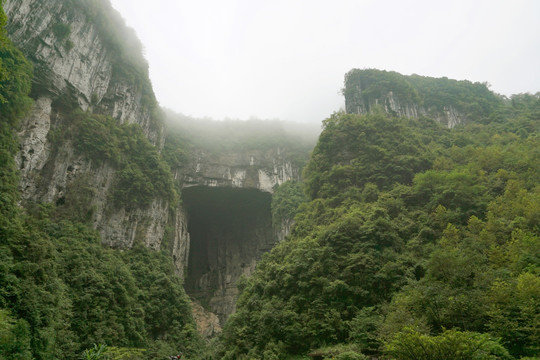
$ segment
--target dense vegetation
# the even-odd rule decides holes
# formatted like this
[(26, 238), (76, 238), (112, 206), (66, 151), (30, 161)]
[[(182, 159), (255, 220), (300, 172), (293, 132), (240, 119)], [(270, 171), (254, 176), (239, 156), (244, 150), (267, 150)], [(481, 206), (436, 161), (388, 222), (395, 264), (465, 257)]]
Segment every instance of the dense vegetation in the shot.
[(0, 120), (3, 126), (6, 124), (13, 125), (16, 121), (29, 107), (31, 100), (27, 95), (30, 91), (32, 75), (32, 65), (26, 60), (21, 52), (11, 45), (5, 30), (5, 26), (7, 22), (7, 17), (1, 8), (0, 11), (0, 104), (1, 108), (0, 115)]
[[(14, 157), (18, 148), (14, 130), (20, 117), (26, 112), (31, 101), (28, 97), (32, 75), (31, 66), (7, 38), (3, 28), (5, 16), (0, 7), (0, 187), (0, 359), (78, 359), (86, 348), (88, 357), (94, 352), (94, 344), (115, 345), (107, 349), (108, 358), (127, 358), (126, 354), (136, 354), (149, 359), (162, 358), (180, 351), (190, 355), (199, 350), (201, 344), (192, 319), (189, 301), (183, 289), (181, 280), (176, 276), (171, 258), (164, 252), (152, 251), (137, 243), (133, 249), (124, 252), (103, 247), (99, 235), (85, 223), (62, 220), (68, 215), (75, 221), (89, 220), (58, 209), (52, 204), (29, 206), (25, 211), (19, 207), (18, 180)], [(121, 169), (119, 183), (121, 191), (138, 193), (144, 203), (146, 189), (137, 188), (139, 178), (130, 176), (135, 182), (122, 187), (122, 174), (127, 171), (140, 172), (141, 181), (153, 184), (148, 196), (170, 196), (173, 191), (167, 166), (160, 160), (157, 152), (135, 126), (120, 126), (113, 124), (109, 118), (80, 112), (72, 114), (71, 130), (81, 137), (76, 149), (97, 162), (106, 160)]]
[[(314, 356), (339, 359), (366, 359), (368, 355), (398, 359), (509, 359), (539, 356), (540, 348), (540, 95), (516, 95), (506, 101), (490, 92), (485, 84), (410, 76), (372, 70), (353, 70), (347, 75), (345, 97), (356, 83), (362, 83), (364, 102), (393, 90), (400, 98), (439, 110), (450, 103), (473, 120), (468, 126), (447, 130), (430, 119), (400, 119), (375, 111), (368, 116), (335, 113), (323, 123), (324, 129), (304, 171), (304, 185), (290, 181), (277, 188), (271, 205), (274, 225), (296, 216), (292, 235), (263, 257), (253, 277), (240, 281), (241, 294), (237, 307), (212, 351), (215, 359), (281, 359)], [(82, 181), (72, 184), (64, 199), (56, 204), (29, 204), (24, 210), (18, 206), (17, 173), (14, 157), (18, 149), (14, 132), (18, 121), (29, 108), (32, 67), (5, 36), (5, 14), (0, 7), (0, 359), (161, 358), (180, 352), (195, 358), (204, 347), (195, 330), (188, 300), (167, 251), (150, 251), (139, 243), (125, 252), (103, 247), (98, 234), (87, 223), (91, 214), (87, 206), (95, 191)], [(52, 144), (65, 135), (77, 139), (74, 150), (98, 166), (105, 164), (115, 167), (118, 175), (112, 196), (117, 204), (145, 207), (154, 197), (177, 201), (169, 167), (181, 168), (192, 150), (212, 152), (283, 149), (301, 165), (313, 138), (290, 133), (278, 121), (216, 122), (185, 118), (170, 125), (162, 156), (135, 125), (120, 125), (108, 117), (76, 110), (65, 115), (65, 126), (49, 134)], [(115, 74), (143, 88), (145, 104), (154, 110), (156, 105), (138, 42), (105, 0), (74, 1), (64, 2), (71, 8), (81, 7), (97, 26), (114, 57)], [(70, 24), (56, 23), (51, 31), (69, 52)]]
[(486, 122), (449, 130), (428, 119), (395, 119), (379, 112), (365, 116), (336, 113), (324, 122), (324, 130), (304, 172), (305, 190), (312, 201), (301, 205), (291, 237), (266, 254), (252, 277), (241, 283), (242, 292), (235, 312), (225, 326), (217, 358), (230, 359), (281, 359), (308, 354), (346, 359), (363, 359), (366, 354), (384, 354), (396, 359), (507, 359), (538, 355), (540, 350), (540, 157), (540, 94), (516, 96), (486, 117)]
[(301, 183), (291, 180), (276, 187), (273, 194), (271, 204), (271, 209), (273, 228), (278, 229), (281, 227), (289, 225), (293, 220), (301, 204), (308, 200), (303, 191)]
[[(152, 199), (162, 199), (169, 202), (173, 207), (176, 203), (178, 196), (174, 187), (173, 181), (169, 166), (155, 147), (147, 139), (139, 126), (135, 124), (127, 124), (119, 125), (115, 119), (107, 116), (84, 112), (79, 109), (68, 115), (64, 125), (55, 129), (47, 135), (54, 146), (59, 146), (66, 137), (76, 139), (74, 146), (77, 153), (92, 160), (95, 165), (106, 163), (117, 169), (116, 179), (111, 196), (117, 206), (144, 207), (148, 205)], [(82, 204), (74, 204), (84, 191), (84, 184), (75, 183), (71, 186), (77, 186), (77, 193), (69, 199), (65, 198), (64, 204), (73, 204), (75, 208)]]
[[(343, 92), (347, 103), (353, 104), (360, 101), (368, 111), (377, 99), (381, 101), (389, 92), (393, 92), (396, 97), (407, 104), (414, 104), (438, 112), (443, 111), (445, 106), (451, 106), (470, 119), (478, 123), (495, 111), (502, 103), (502, 99), (488, 89), (488, 85), (484, 83), (473, 83), (467, 80), (459, 81), (446, 78), (433, 78), (416, 75), (406, 76), (396, 72), (371, 69), (354, 69), (345, 74), (345, 85)], [(352, 109), (348, 109), (349, 112), (357, 112)]]

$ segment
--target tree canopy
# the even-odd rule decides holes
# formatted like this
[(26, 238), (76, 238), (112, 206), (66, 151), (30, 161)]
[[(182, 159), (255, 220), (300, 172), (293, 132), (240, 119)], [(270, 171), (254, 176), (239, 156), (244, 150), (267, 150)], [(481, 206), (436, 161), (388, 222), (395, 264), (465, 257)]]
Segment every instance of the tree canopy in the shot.
[[(384, 354), (397, 359), (468, 358), (493, 359), (533, 356), (539, 353), (540, 265), (540, 183), (538, 96), (518, 95), (490, 115), (491, 120), (449, 130), (428, 119), (417, 120), (393, 118), (381, 113), (362, 115), (335, 113), (324, 122), (324, 129), (304, 172), (304, 188), (311, 201), (300, 205), (291, 236), (263, 257), (254, 275), (242, 283), (236, 311), (225, 326), (217, 356), (227, 359), (256, 358), (279, 359), (315, 353), (366, 355)], [(333, 350), (314, 350), (337, 345)]]

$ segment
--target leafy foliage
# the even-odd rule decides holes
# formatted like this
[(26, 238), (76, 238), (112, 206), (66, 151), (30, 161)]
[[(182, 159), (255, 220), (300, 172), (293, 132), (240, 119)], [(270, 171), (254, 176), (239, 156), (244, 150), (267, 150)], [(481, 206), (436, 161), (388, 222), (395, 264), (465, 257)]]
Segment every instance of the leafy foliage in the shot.
[(137, 360), (143, 358), (144, 356), (145, 349), (131, 348), (123, 348), (113, 347), (101, 344), (94, 344), (93, 347), (84, 351), (80, 358), (82, 360)]
[(31, 358), (29, 327), (27, 322), (21, 319), (17, 320), (13, 319), (5, 309), (0, 309), (0, 353), (3, 359), (14, 359)]
[(165, 199), (174, 205), (177, 201), (177, 196), (169, 166), (162, 158), (156, 147), (151, 144), (137, 125), (118, 125), (115, 120), (110, 117), (77, 110), (70, 115), (71, 121), (68, 129), (63, 130), (63, 132), (70, 131), (72, 137), (76, 138), (75, 148), (78, 153), (89, 158), (99, 165), (105, 162), (117, 168), (118, 172), (113, 197), (117, 205), (141, 207), (147, 206), (152, 199), (159, 198)]
[(324, 359), (350, 360), (366, 360), (369, 358), (362, 354), (361, 350), (358, 346), (354, 345), (337, 345), (314, 350), (309, 354), (312, 358), (316, 357)]
[[(409, 105), (413, 104), (429, 109), (433, 109), (440, 112), (446, 107), (452, 106), (467, 117), (479, 121), (483, 120), (502, 105), (502, 99), (490, 91), (486, 83), (473, 83), (467, 80), (459, 81), (446, 78), (437, 78), (425, 77), (417, 75), (405, 76), (396, 72), (371, 69), (354, 69), (345, 74), (345, 87), (342, 91), (348, 104), (361, 103), (365, 109), (370, 110), (377, 100), (381, 100), (391, 92), (401, 101)], [(348, 112), (357, 112), (352, 107)]]
[(83, 225), (66, 222), (54, 222), (49, 218), (52, 208), (42, 207), (37, 214), (18, 224), (20, 235), (10, 237), (1, 248), (7, 258), (0, 277), (3, 291), (0, 298), (1, 303), (29, 324), (32, 354), (39, 359), (53, 357), (70, 359), (94, 343), (105, 343), (122, 347), (134, 347), (148, 349), (148, 358), (168, 352), (165, 345), (181, 344), (183, 352), (192, 353), (197, 349), (199, 340), (192, 322), (189, 300), (185, 294), (180, 280), (175, 274), (171, 258), (167, 254), (151, 251), (141, 245), (123, 252), (103, 247), (97, 233)]
[(481, 334), (470, 332), (463, 332), (455, 330), (448, 330), (437, 336), (424, 335), (410, 328), (406, 328), (396, 335), (393, 340), (386, 345), (385, 350), (393, 358), (397, 360), (429, 360), (433, 359), (448, 360), (472, 360), (505, 359), (512, 359), (505, 348), (495, 339), (491, 338), (488, 334)]
[(366, 69), (364, 70), (354, 69), (345, 74), (345, 87), (343, 91), (346, 101), (358, 91), (357, 86), (362, 89), (362, 100), (369, 105), (369, 99), (380, 98), (391, 91), (395, 92), (399, 97), (409, 102), (418, 103), (422, 100), (417, 89), (408, 81), (406, 77), (396, 72), (388, 71), (382, 71), (374, 69)]
[(390, 119), (381, 114), (370, 115), (363, 117), (341, 113), (336, 113), (324, 122), (324, 129), (314, 150), (304, 174), (308, 195), (313, 198), (339, 196), (348, 196), (348, 191), (355, 191), (368, 183), (372, 183), (381, 189), (387, 189), (395, 183), (410, 184), (415, 173), (430, 167), (430, 160), (424, 144), (413, 129), (420, 127), (420, 124), (400, 119)]
[(274, 227), (279, 226), (284, 222), (288, 222), (293, 220), (300, 205), (308, 200), (307, 199), (299, 182), (291, 181), (287, 181), (276, 188), (272, 197), (271, 209), (272, 215), (272, 220)]
[(28, 109), (31, 104), (31, 99), (27, 96), (30, 91), (32, 75), (33, 70), (31, 65), (24, 57), (20, 51), (13, 46), (7, 37), (4, 28), (7, 20), (3, 10), (0, 6), (0, 106), (0, 122), (15, 125), (17, 121)]
[(264, 358), (271, 353), (281, 358), (336, 344), (355, 344), (366, 354), (380, 354), (385, 349), (394, 358), (507, 358), (538, 354), (538, 312), (540, 215), (538, 142), (540, 97), (519, 95), (488, 116), (491, 120), (447, 131), (428, 119), (411, 120), (391, 118), (379, 113), (364, 116), (336, 113), (329, 118), (304, 173), (306, 191), (312, 201), (300, 206), (291, 237), (278, 245), (261, 260), (254, 275), (242, 283), (236, 312), (225, 326), (218, 355), (224, 358)]
[(64, 23), (55, 23), (53, 26), (53, 32), (57, 38), (61, 41), (63, 40), (70, 35), (71, 31), (71, 29), (69, 25)]
[[(389, 117), (380, 113), (364, 116), (336, 113), (324, 122), (324, 130), (305, 170), (305, 191), (310, 201), (304, 203), (297, 184), (289, 183), (277, 189), (273, 209), (274, 220), (296, 218), (292, 235), (264, 256), (252, 278), (241, 281), (242, 294), (216, 348), (216, 356), (226, 359), (261, 358), (266, 359), (297, 358), (315, 350), (327, 358), (362, 359), (367, 354), (385, 353), (398, 359), (421, 358), (448, 358), (487, 359), (538, 355), (540, 304), (540, 171), (539, 147), (540, 95), (521, 94), (504, 101), (490, 92), (485, 85), (384, 72), (354, 70), (347, 75), (345, 97), (352, 96), (355, 83), (362, 82), (364, 102), (394, 90), (402, 99), (438, 109), (449, 103), (478, 121), (465, 127), (447, 131), (430, 119), (408, 120)], [(191, 317), (189, 302), (169, 256), (138, 245), (124, 252), (103, 247), (96, 232), (80, 222), (89, 216), (83, 210), (68, 222), (54, 205), (37, 205), (24, 210), (18, 207), (17, 174), (13, 158), (18, 147), (12, 129), (29, 104), (31, 67), (4, 36), (5, 15), (0, 11), (0, 287), (0, 346), (3, 358), (74, 359), (80, 354), (92, 358), (162, 358), (180, 350), (193, 357), (202, 346)], [(173, 199), (175, 195), (168, 166), (136, 126), (118, 126), (108, 117), (75, 111), (69, 130), (78, 135), (76, 150), (99, 166), (106, 162), (119, 170), (114, 198), (121, 204), (136, 197), (136, 206), (145, 206), (151, 198)], [(179, 125), (165, 144), (164, 158), (174, 167), (182, 167), (188, 150), (207, 147), (216, 153), (232, 149), (268, 149), (297, 143), (292, 151), (305, 151), (304, 142), (288, 135), (280, 125), (255, 121), (241, 125), (231, 121), (215, 124), (206, 135), (197, 127)], [(142, 88), (149, 108), (156, 107), (144, 59), (132, 56), (132, 50), (140, 51), (140, 44), (116, 29), (121, 23), (106, 1), (66, 1), (67, 6), (81, 6), (96, 22), (114, 57), (114, 74)], [(69, 36), (68, 28), (58, 25), (55, 31), (58, 38)], [(71, 190), (88, 192), (83, 181)]]
[[(191, 314), (189, 300), (175, 271), (171, 257), (163, 253), (152, 251), (139, 244), (133, 250), (121, 251), (103, 247), (96, 231), (78, 222), (64, 221), (52, 204), (30, 205), (26, 211), (17, 206), (19, 200), (17, 170), (14, 161), (17, 145), (14, 128), (24, 109), (17, 104), (27, 103), (31, 73), (28, 64), (6, 39), (2, 28), (0, 45), (3, 56), (0, 72), (7, 81), (1, 83), (7, 102), (1, 103), (0, 144), (0, 355), (3, 359), (75, 359), (94, 343), (109, 344), (107, 354), (116, 359), (139, 358), (161, 358), (180, 350), (189, 355), (194, 354), (201, 346)], [(146, 181), (151, 181), (154, 186), (152, 196), (171, 196), (170, 173), (153, 146), (145, 139), (140, 130), (132, 126), (115, 126), (107, 117), (82, 113), (74, 113), (73, 130), (82, 135), (77, 149), (97, 162), (106, 160), (119, 167), (140, 169)], [(0, 10), (0, 20), (5, 23), (4, 13)], [(83, 220), (85, 214), (79, 214), (75, 220)], [(14, 54), (16, 61), (8, 57)], [(80, 183), (79, 190), (85, 187)]]

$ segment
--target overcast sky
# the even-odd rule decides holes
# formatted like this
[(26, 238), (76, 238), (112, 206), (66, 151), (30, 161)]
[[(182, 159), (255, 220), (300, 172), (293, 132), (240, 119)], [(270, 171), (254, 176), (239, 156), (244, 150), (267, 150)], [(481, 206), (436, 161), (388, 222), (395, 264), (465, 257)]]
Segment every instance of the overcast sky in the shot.
[(149, 62), (151, 79), (160, 105), (193, 117), (232, 118), (275, 118), (294, 121), (321, 121), (343, 105), (342, 88), (344, 74), (352, 68), (373, 68), (396, 71), (401, 73), (489, 82), (495, 92), (507, 95), (516, 93), (540, 91), (540, 0), (393, 1), (375, 0), (110, 0), (129, 25), (135, 29), (145, 48), (145, 55)]

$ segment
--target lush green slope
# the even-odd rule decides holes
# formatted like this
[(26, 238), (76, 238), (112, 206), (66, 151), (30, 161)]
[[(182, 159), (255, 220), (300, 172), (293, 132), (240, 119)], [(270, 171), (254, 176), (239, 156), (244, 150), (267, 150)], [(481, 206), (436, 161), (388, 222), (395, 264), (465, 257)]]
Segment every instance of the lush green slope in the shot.
[(362, 359), (362, 354), (387, 354), (396, 359), (472, 358), (487, 359), (533, 356), (540, 351), (540, 182), (540, 95), (519, 95), (489, 115), (488, 125), (479, 124), (448, 130), (431, 121), (390, 118), (378, 113), (364, 116), (336, 113), (324, 122), (324, 130), (305, 170), (305, 188), (312, 201), (301, 206), (292, 235), (263, 258), (253, 277), (243, 282), (237, 310), (225, 327), (217, 357), (229, 359), (255, 358), (281, 359), (322, 348), (314, 353), (350, 359)]
[[(362, 359), (365, 354), (384, 354), (397, 359), (487, 359), (532, 356), (540, 352), (540, 182), (540, 96), (514, 95), (507, 103), (487, 90), (486, 85), (373, 71), (350, 74), (348, 80), (365, 82), (364, 96), (378, 96), (391, 89), (404, 99), (438, 109), (450, 102), (478, 122), (448, 131), (429, 119), (412, 120), (386, 117), (382, 112), (364, 116), (336, 113), (324, 122), (324, 130), (304, 172), (307, 203), (294, 182), (278, 188), (271, 207), (276, 224), (296, 213), (296, 224), (292, 236), (264, 257), (252, 278), (241, 281), (242, 294), (215, 350), (215, 357), (230, 359), (281, 359), (313, 352), (327, 358)], [(89, 217), (84, 195), (95, 190), (80, 184), (66, 193), (65, 203), (20, 207), (14, 158), (18, 146), (13, 129), (32, 101), (28, 97), (32, 75), (31, 66), (10, 43), (3, 30), (5, 15), (0, 7), (0, 359), (75, 359), (95, 344), (113, 345), (118, 358), (130, 348), (144, 349), (130, 352), (152, 360), (182, 351), (193, 358), (203, 347), (194, 329), (189, 303), (168, 254), (148, 250), (139, 243), (132, 250), (120, 251), (103, 247), (97, 233), (84, 223)], [(105, 116), (75, 111), (70, 115), (73, 121), (61, 131), (79, 137), (75, 150), (97, 163), (106, 161), (118, 170), (114, 199), (121, 204), (137, 195), (133, 206), (145, 206), (155, 196), (175, 201), (176, 195), (168, 166), (181, 167), (190, 149), (205, 148), (215, 152), (274, 147), (276, 143), (291, 148), (300, 163), (310, 141), (288, 136), (280, 124), (223, 122), (215, 125), (210, 133), (188, 126), (171, 127), (162, 157), (135, 125), (120, 126)], [(141, 44), (122, 43), (115, 21), (108, 21), (103, 1), (73, 2), (94, 18), (115, 55), (115, 75), (129, 77), (145, 92), (145, 102), (151, 109), (156, 107), (144, 60), (130, 56)], [(60, 25), (54, 29), (59, 41), (70, 29)], [(50, 133), (52, 142), (63, 133)], [(86, 355), (101, 351), (98, 346)]]
[[(0, 272), (0, 359), (77, 359), (83, 351), (96, 343), (145, 349), (144, 357), (150, 359), (161, 358), (182, 351), (191, 355), (200, 349), (200, 343), (191, 314), (190, 305), (179, 278), (175, 274), (171, 257), (164, 253), (148, 250), (139, 244), (127, 252), (102, 247), (99, 235), (86, 224), (62, 220), (67, 217), (75, 221), (88, 220), (78, 207), (84, 202), (83, 194), (78, 193), (79, 203), (75, 202), (71, 209), (50, 205), (37, 205), (24, 210), (18, 207), (17, 172), (13, 157), (18, 149), (15, 133), (17, 122), (32, 102), (28, 97), (32, 75), (32, 67), (9, 41), (4, 31), (5, 15), (0, 7)], [(120, 169), (116, 196), (121, 203), (133, 191), (142, 202), (153, 196), (174, 197), (170, 172), (157, 152), (136, 126), (117, 126), (105, 117), (83, 113), (75, 113), (70, 131), (75, 131), (80, 137), (77, 150), (96, 161), (108, 161)], [(130, 178), (129, 184), (122, 186), (123, 178)]]

